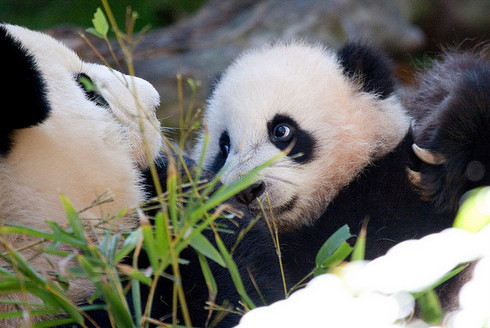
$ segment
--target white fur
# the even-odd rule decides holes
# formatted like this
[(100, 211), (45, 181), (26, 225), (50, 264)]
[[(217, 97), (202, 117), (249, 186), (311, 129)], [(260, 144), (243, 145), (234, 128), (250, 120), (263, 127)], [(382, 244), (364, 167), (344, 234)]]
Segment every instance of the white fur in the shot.
[[(161, 147), (160, 126), (154, 111), (159, 102), (159, 95), (149, 83), (139, 78), (127, 76), (103, 66), (84, 62), (73, 52), (49, 36), (17, 26), (7, 25), (8, 33), (16, 38), (33, 56), (47, 87), (47, 97), (51, 109), (48, 119), (36, 126), (18, 130), (14, 134), (12, 151), (5, 157), (0, 157), (0, 223), (32, 226), (36, 228), (48, 229), (45, 220), (52, 220), (66, 227), (67, 219), (60, 200), (59, 194), (66, 195), (78, 211), (86, 207), (99, 195), (107, 191), (113, 196), (114, 201), (88, 210), (81, 214), (85, 218), (99, 218), (115, 214), (124, 208), (137, 207), (146, 197), (140, 185), (140, 170), (156, 157)], [(110, 108), (103, 108), (88, 100), (73, 76), (78, 73), (85, 73), (95, 82), (103, 97), (110, 103)], [(76, 302), (82, 301), (89, 297), (93, 289), (84, 282), (74, 282), (69, 297)], [(135, 223), (134, 218), (129, 216), (112, 223), (113, 229), (131, 229)], [(16, 248), (31, 242), (30, 238), (3, 236)], [(52, 270), (43, 256), (31, 261), (41, 271)], [(2, 108), (9, 111), (22, 111), (24, 108)], [(145, 153), (144, 142), (148, 145), (149, 154)], [(23, 253), (27, 258), (33, 251), (28, 251)]]
[[(275, 218), (279, 225), (285, 227), (309, 223), (320, 214), (340, 190), (356, 177), (367, 164), (391, 151), (406, 133), (409, 123), (408, 117), (395, 95), (381, 101), (376, 95), (360, 92), (360, 85), (344, 76), (335, 53), (321, 47), (297, 43), (272, 46), (247, 53), (237, 60), (225, 73), (208, 103), (205, 118), (210, 140), (204, 162), (209, 169), (215, 155), (220, 151), (218, 141), (221, 133), (227, 129), (231, 142), (231, 150), (226, 162), (223, 179), (227, 184), (281, 151), (270, 142), (266, 125), (277, 113), (291, 116), (302, 129), (308, 131), (316, 141), (313, 160), (305, 164), (299, 164), (287, 157), (282, 158), (278, 163), (262, 171), (260, 179), (265, 183), (273, 209), (286, 204), (294, 197), (299, 197), (296, 206), (291, 210)], [(200, 136), (193, 152), (194, 159), (198, 160), (202, 152), (204, 131)], [(251, 204), (251, 209), (258, 209), (257, 201)], [(266, 201), (264, 192), (261, 199), (265, 205)]]

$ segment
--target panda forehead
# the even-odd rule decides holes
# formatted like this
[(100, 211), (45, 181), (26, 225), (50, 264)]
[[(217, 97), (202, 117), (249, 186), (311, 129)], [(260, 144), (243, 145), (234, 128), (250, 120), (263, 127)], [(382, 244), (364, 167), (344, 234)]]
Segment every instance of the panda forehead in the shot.
[(311, 47), (298, 44), (292, 44), (252, 51), (239, 58), (226, 72), (214, 92), (208, 104), (207, 113), (208, 121), (217, 125), (219, 131), (223, 131), (228, 129), (230, 134), (245, 135), (249, 138), (255, 136), (263, 137), (268, 131), (267, 126), (279, 114), (291, 119), (300, 127), (308, 127), (309, 131), (320, 130), (323, 125), (336, 121), (336, 116), (343, 116), (350, 109), (346, 105), (347, 99), (352, 98), (356, 90), (356, 86), (345, 78), (335, 55), (321, 47)]

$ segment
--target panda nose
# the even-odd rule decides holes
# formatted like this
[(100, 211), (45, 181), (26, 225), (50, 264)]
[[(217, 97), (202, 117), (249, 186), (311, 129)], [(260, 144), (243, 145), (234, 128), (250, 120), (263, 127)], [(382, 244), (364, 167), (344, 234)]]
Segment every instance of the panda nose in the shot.
[(258, 197), (265, 191), (265, 186), (264, 182), (258, 182), (254, 184), (243, 190), (239, 193), (236, 196), (239, 201), (244, 204), (247, 205), (249, 204)]

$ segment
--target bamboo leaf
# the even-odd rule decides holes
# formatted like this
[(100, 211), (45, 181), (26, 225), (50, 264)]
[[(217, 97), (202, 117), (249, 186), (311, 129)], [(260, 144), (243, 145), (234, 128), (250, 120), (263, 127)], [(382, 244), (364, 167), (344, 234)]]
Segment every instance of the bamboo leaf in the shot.
[(222, 257), (218, 251), (209, 241), (206, 237), (199, 233), (194, 236), (188, 243), (199, 253), (209, 258), (217, 263), (223, 267), (227, 267)]
[(104, 296), (105, 301), (108, 309), (108, 313), (111, 315), (115, 322), (115, 327), (134, 327), (130, 313), (124, 301), (113, 287), (108, 283), (104, 283), (106, 284), (102, 284), (102, 288)]
[(70, 201), (63, 195), (60, 195), (61, 200), (70, 225), (76, 238), (80, 240), (84, 240), (84, 227), (81, 221), (77, 212), (74, 208)]
[(211, 297), (214, 298), (217, 294), (218, 290), (217, 285), (211, 270), (205, 256), (199, 253), (198, 252), (198, 257), (203, 275), (205, 279)]
[(351, 261), (360, 261), (364, 260), (365, 256), (366, 238), (367, 232), (367, 228), (368, 220), (366, 219), (363, 224), (358, 238), (355, 243), (351, 258)]
[(468, 265), (469, 264), (464, 264), (462, 265), (457, 267), (446, 274), (440, 279), (431, 286), (420, 292), (412, 293), (412, 295), (416, 300), (427, 292), (431, 290), (445, 282), (458, 274), (465, 269)]
[(170, 224), (169, 223), (168, 216), (167, 212), (158, 212), (155, 216), (154, 222), (155, 226), (155, 236), (157, 245), (158, 253), (161, 260), (166, 256), (167, 256), (170, 245), (170, 242), (168, 238), (166, 225)]
[(333, 234), (327, 240), (322, 246), (317, 254), (316, 259), (316, 267), (324, 267), (326, 262), (330, 260), (329, 259), (341, 246), (346, 250), (346, 246), (342, 246), (347, 240), (352, 237), (348, 226), (345, 225), (340, 228)]
[(105, 16), (101, 8), (97, 8), (96, 12), (94, 14), (92, 21), (94, 27), (93, 29), (91, 28), (87, 29), (87, 32), (91, 33), (101, 38), (106, 38), (109, 30), (109, 25)]
[(231, 276), (236, 289), (240, 296), (244, 304), (250, 309), (252, 309), (256, 307), (254, 303), (250, 298), (246, 292), (238, 269), (230, 254), (218, 234), (215, 234), (216, 239), (216, 243), (220, 251), (224, 261), (225, 262)]
[(314, 275), (316, 276), (320, 274), (325, 273), (329, 267), (335, 266), (339, 264), (347, 258), (351, 253), (353, 249), (348, 243), (344, 242), (343, 242), (332, 255), (327, 258), (321, 265), (316, 267), (314, 270)]
[(114, 263), (118, 263), (123, 259), (135, 249), (139, 241), (142, 237), (142, 232), (141, 228), (138, 228), (138, 229), (131, 232), (128, 236), (124, 242), (122, 247), (121, 248), (116, 254), (114, 258)]
[(436, 325), (440, 323), (444, 316), (438, 297), (434, 290), (430, 290), (417, 299), (417, 303), (419, 307), (421, 312), (421, 316), (424, 321), (432, 325)]
[(83, 239), (81, 241), (80, 239), (65, 231), (56, 223), (51, 221), (46, 221), (47, 225), (51, 228), (54, 234), (54, 240), (83, 249), (87, 249), (87, 245)]
[(98, 33), (96, 29), (92, 27), (90, 27), (86, 29), (86, 33), (87, 32), (99, 38), (103, 39), (105, 37), (99, 33)]
[(155, 242), (154, 238), (153, 231), (150, 225), (146, 224), (145, 224), (141, 226), (143, 237), (143, 246), (148, 256), (151, 265), (155, 273), (158, 269), (158, 263), (157, 250), (155, 246)]
[(36, 271), (36, 269), (26, 260), (20, 255), (20, 253), (14, 250), (11, 250), (8, 252), (10, 257), (14, 260), (15, 260), (15, 265), (20, 272), (25, 276), (31, 279), (35, 282), (41, 285), (45, 285), (47, 282), (46, 278)]
[(145, 273), (133, 267), (128, 265), (124, 265), (119, 267), (124, 274), (145, 284), (146, 285), (150, 286), (152, 282), (151, 278), (145, 275)]

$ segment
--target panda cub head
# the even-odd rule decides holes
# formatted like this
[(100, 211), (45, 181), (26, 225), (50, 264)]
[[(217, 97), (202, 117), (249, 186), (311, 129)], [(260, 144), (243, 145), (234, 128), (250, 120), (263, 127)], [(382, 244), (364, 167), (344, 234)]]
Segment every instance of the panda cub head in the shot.
[[(271, 210), (278, 225), (285, 228), (311, 223), (325, 208), (338, 192), (357, 176), (365, 166), (392, 150), (406, 134), (410, 121), (393, 92), (394, 88), (389, 65), (384, 57), (370, 48), (355, 44), (348, 44), (337, 53), (325, 48), (301, 43), (282, 43), (246, 53), (232, 64), (223, 75), (209, 99), (204, 120), (209, 136), (209, 145), (205, 152), (204, 164), (206, 168), (216, 172), (223, 170), (222, 180), (226, 183), (234, 181), (253, 168), (283, 151), (287, 151), (287, 155), (260, 173), (257, 183), (240, 194), (238, 198), (256, 212), (261, 211), (257, 197), (266, 209)], [(198, 160), (203, 152), (205, 132), (203, 130), (193, 151), (194, 160)], [(270, 200), (270, 209), (268, 205), (267, 194)]]
[[(107, 191), (113, 196), (114, 201), (88, 211), (82, 214), (91, 218), (115, 214), (123, 208), (137, 206), (143, 201), (145, 195), (140, 183), (140, 171), (158, 154), (161, 144), (160, 126), (154, 111), (159, 102), (159, 95), (149, 83), (141, 79), (124, 75), (107, 67), (83, 62), (75, 53), (54, 39), (44, 34), (13, 25), (0, 25), (0, 60), (2, 64), (0, 126), (0, 224), (11, 223), (46, 228), (45, 220), (55, 221), (63, 225), (67, 222), (59, 196), (64, 193), (78, 211), (91, 204), (97, 196)], [(144, 153), (144, 143), (148, 144), (149, 154)]]

